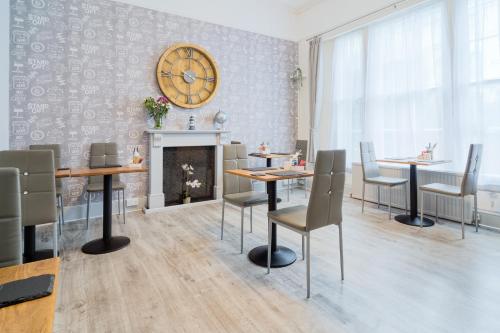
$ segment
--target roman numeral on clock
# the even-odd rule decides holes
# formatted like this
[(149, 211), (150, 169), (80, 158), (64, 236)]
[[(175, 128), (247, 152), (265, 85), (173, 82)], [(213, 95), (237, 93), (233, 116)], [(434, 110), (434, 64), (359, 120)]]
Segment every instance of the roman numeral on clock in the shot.
[(164, 72), (166, 71), (161, 71), (161, 76), (163, 77), (172, 78), (173, 76), (172, 72), (170, 71)]
[(191, 104), (193, 104), (192, 97), (191, 95), (187, 95), (186, 98), (186, 103)]

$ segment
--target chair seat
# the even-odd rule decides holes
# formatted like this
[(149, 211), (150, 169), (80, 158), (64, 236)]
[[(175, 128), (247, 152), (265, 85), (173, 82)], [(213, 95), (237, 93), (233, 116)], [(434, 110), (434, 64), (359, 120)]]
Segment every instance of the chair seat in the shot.
[(419, 187), (421, 191), (430, 192), (444, 195), (453, 196), (461, 196), (461, 188), (457, 186), (450, 185), (439, 183), (434, 183), (425, 185)]
[[(87, 192), (102, 192), (104, 188), (104, 187), (103, 183), (89, 183), (87, 186)], [(112, 189), (115, 190), (120, 190), (125, 189), (126, 186), (125, 183), (124, 183), (120, 181), (117, 181), (112, 183)]]
[(224, 195), (224, 200), (232, 204), (242, 207), (246, 207), (264, 204), (268, 203), (268, 195), (263, 192), (251, 191), (248, 192), (237, 193)]
[(377, 177), (368, 178), (364, 181), (367, 183), (371, 183), (380, 185), (393, 186), (407, 183), (408, 181), (407, 179), (401, 178), (397, 178), (381, 176), (377, 176)]
[(299, 206), (289, 207), (273, 211), (268, 212), (268, 216), (270, 219), (297, 230), (302, 231), (306, 231), (306, 221), (307, 211), (308, 207), (301, 205)]

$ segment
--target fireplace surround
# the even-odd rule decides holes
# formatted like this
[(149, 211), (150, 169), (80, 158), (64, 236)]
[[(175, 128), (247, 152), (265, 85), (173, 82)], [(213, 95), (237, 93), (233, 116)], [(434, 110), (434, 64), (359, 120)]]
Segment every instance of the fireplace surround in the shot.
[[(149, 161), (148, 170), (149, 178), (146, 213), (148, 212), (169, 209), (176, 207), (183, 207), (213, 202), (222, 198), (223, 164), (222, 165), (223, 152), (222, 145), (230, 142), (230, 132), (223, 130), (146, 130), (149, 140)], [(164, 158), (168, 158), (169, 154), (163, 154), (171, 148), (176, 148), (169, 151), (179, 151), (185, 150), (188, 151), (191, 146), (191, 150), (200, 149), (194, 147), (213, 147), (207, 150), (213, 149), (213, 180), (212, 195), (213, 201), (206, 197), (198, 202), (182, 205), (172, 205), (173, 196), (168, 195), (166, 197), (164, 190), (164, 165), (169, 165), (169, 162), (164, 163)], [(197, 162), (199, 170), (202, 166), (201, 162)]]

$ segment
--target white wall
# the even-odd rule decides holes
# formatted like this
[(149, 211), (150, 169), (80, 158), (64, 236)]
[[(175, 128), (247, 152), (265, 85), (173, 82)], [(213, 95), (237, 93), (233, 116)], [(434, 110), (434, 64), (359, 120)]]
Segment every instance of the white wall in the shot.
[(0, 48), (4, 50), (0, 54), (0, 68), (3, 68), (4, 74), (0, 80), (0, 150), (5, 150), (9, 148), (9, 77), (8, 73), (9, 63), (9, 42), (10, 38), (9, 27), (9, 17), (10, 13), (9, 6), (9, 1), (0, 1)]
[(297, 31), (296, 16), (289, 7), (277, 1), (261, 0), (119, 0), (119, 2), (131, 4), (204, 21), (271, 36), (291, 40), (297, 40)]

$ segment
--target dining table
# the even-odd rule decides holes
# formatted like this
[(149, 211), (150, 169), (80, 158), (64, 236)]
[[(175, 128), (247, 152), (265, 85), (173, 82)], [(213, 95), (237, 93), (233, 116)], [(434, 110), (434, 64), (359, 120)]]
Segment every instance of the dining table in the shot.
[(422, 167), (427, 167), (453, 162), (449, 160), (426, 160), (415, 158), (384, 158), (376, 161), (378, 162), (396, 164), (409, 165), (410, 169), (410, 214), (403, 214), (395, 216), (395, 220), (401, 223), (412, 226), (420, 227), (421, 225), (424, 227), (430, 227), (434, 225), (434, 221), (423, 216), (423, 223), (421, 222), (421, 218), (418, 214), (418, 189), (417, 170), (417, 166)]
[[(277, 209), (277, 181), (292, 179), (314, 177), (314, 170), (271, 170), (260, 172), (256, 172), (251, 170), (241, 169), (233, 169), (224, 171), (229, 174), (247, 178), (258, 181), (265, 182), (268, 196), (268, 211), (272, 211)], [(271, 268), (277, 268), (284, 267), (293, 264), (297, 259), (295, 252), (289, 248), (277, 244), (277, 231), (276, 224), (272, 224), (271, 247)], [(268, 245), (261, 245), (251, 250), (248, 255), (249, 259), (258, 266), (267, 267)]]
[(85, 168), (62, 170), (56, 170), (56, 178), (77, 177), (103, 176), (103, 234), (102, 238), (95, 239), (83, 245), (81, 249), (83, 253), (97, 255), (116, 251), (125, 247), (130, 244), (130, 239), (125, 236), (112, 236), (112, 176), (117, 174), (136, 173), (140, 173), (147, 172), (147, 168), (143, 167), (117, 166), (115, 167)]

